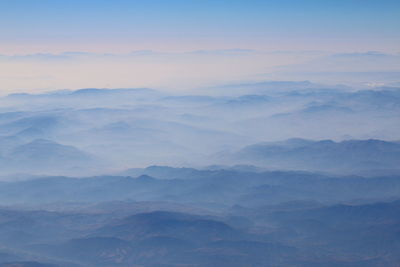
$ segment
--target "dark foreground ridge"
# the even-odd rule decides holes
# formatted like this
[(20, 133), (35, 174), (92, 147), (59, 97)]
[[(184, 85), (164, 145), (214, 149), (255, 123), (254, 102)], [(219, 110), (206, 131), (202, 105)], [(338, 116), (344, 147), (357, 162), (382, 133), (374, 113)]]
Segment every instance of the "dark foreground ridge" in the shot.
[(337, 266), (396, 266), (400, 260), (398, 252), (400, 245), (400, 178), (395, 176), (366, 178), (354, 176), (336, 177), (304, 172), (289, 172), (281, 171), (267, 172), (248, 166), (225, 168), (214, 167), (204, 170), (153, 166), (145, 169), (133, 169), (126, 172), (138, 176), (100, 176), (87, 178), (45, 177), (21, 181), (0, 183), (0, 199), (4, 206), (0, 210), (0, 266)]

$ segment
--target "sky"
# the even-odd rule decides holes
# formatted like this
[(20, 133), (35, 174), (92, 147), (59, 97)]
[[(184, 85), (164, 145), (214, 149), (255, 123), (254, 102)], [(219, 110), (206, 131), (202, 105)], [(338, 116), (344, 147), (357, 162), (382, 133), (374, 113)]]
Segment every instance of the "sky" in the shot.
[[(115, 0), (111, 1), (97, 0), (0, 0), (0, 52), (1, 90), (28, 90), (65, 87), (78, 88), (88, 85), (112, 87), (125, 86), (191, 87), (226, 81), (234, 77), (242, 79), (253, 79), (263, 73), (270, 72), (272, 67), (303, 63), (313, 59), (318, 52), (320, 56), (338, 53), (367, 53), (372, 50), (396, 56), (400, 51), (400, 1), (379, 0), (266, 0), (262, 1), (254, 0), (201, 0), (138, 1)], [(49, 54), (57, 56), (66, 52), (80, 52), (96, 54), (102, 56), (78, 61), (68, 66), (60, 61), (43, 64), (43, 57), (35, 61), (32, 55)], [(193, 58), (193, 51), (211, 51), (215, 53), (228, 50), (240, 51), (241, 57), (228, 57), (224, 52), (224, 59), (211, 57), (207, 63), (199, 57)], [(122, 65), (121, 60), (122, 55), (129, 55), (136, 51), (151, 51), (152, 58), (144, 62), (128, 56)], [(141, 78), (129, 83), (129, 76), (112, 72), (123, 68), (131, 69)], [(216, 65), (218, 69), (225, 69), (227, 73), (215, 73), (215, 77), (206, 73), (209, 65)], [(191, 68), (192, 74), (185, 77), (185, 82), (179, 82), (179, 73)], [(80, 78), (70, 82), (76, 69), (79, 74), (89, 71), (87, 78)], [(89, 81), (100, 74), (111, 77), (100, 82)], [(104, 54), (119, 55), (118, 60), (112, 59), (105, 60)], [(243, 57), (243, 51), (257, 51), (257, 55)], [(244, 66), (237, 68), (228, 74), (233, 63)], [(279, 59), (275, 54), (283, 51), (287, 53)], [(197, 82), (189, 83), (192, 79), (204, 81), (201, 84)], [(154, 69), (153, 73), (142, 71), (147, 68)], [(93, 73), (87, 68), (101, 68)], [(275, 53), (272, 58), (264, 53)], [(28, 57), (28, 62), (22, 60), (23, 56)], [(164, 55), (156, 58), (155, 53)], [(303, 57), (306, 51), (310, 57)]]

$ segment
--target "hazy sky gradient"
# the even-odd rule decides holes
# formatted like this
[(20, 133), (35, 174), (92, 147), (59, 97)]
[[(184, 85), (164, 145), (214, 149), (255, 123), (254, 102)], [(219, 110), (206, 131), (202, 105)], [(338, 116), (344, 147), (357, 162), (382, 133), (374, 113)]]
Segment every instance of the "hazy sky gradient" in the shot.
[(129, 51), (140, 49), (171, 50), (183, 50), (223, 48), (289, 49), (298, 50), (310, 49), (335, 50), (378, 50), (397, 52), (400, 38), (400, 5), (399, 1), (377, 0), (303, 0), (293, 1), (285, 0), (259, 1), (255, 0), (245, 1), (232, 0), (228, 1), (182, 1), (178, 0), (162, 1), (132, 1), (116, 0), (112, 1), (42, 0), (1, 0), (0, 5), (1, 44), (0, 49), (7, 53), (55, 52), (74, 50), (105, 52)]
[[(281, 74), (283, 69), (292, 64), (290, 71), (302, 69), (304, 64), (315, 66), (309, 72), (320, 70), (342, 72), (341, 66), (345, 67), (346, 72), (387, 71), (395, 72), (400, 71), (398, 56), (400, 44), (400, 2), (384, 0), (283, 0), (261, 1), (215, 0), (189, 1), (173, 0), (165, 1), (85, 0), (0, 0), (0, 89), (2, 94), (17, 91), (91, 87), (155, 87), (184, 88), (212, 85), (232, 81), (292, 78)], [(356, 60), (333, 62), (329, 55), (354, 52), (369, 55)], [(69, 51), (91, 53), (78, 56), (62, 54)], [(309, 79), (315, 76), (291, 75), (297, 80)], [(381, 56), (371, 55), (367, 51), (378, 51), (385, 54)], [(373, 65), (373, 69), (364, 67), (366, 60)], [(317, 57), (325, 63), (314, 64)], [(131, 52), (139, 50), (152, 50), (149, 52)], [(365, 81), (360, 82), (384, 82), (380, 80)], [(281, 75), (272, 75), (278, 70)]]

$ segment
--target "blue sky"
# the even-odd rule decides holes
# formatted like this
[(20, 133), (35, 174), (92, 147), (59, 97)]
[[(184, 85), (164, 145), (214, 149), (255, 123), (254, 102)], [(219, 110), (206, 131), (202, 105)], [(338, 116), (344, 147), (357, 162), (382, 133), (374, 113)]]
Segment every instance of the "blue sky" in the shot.
[(42, 47), (51, 50), (91, 50), (106, 51), (132, 48), (134, 49), (183, 50), (217, 48), (253, 48), (301, 50), (327, 50), (344, 49), (355, 50), (359, 46), (361, 50), (395, 50), (400, 41), (400, 1), (376, 0), (279, 0), (267, 1), (249, 0), (245, 1), (205, 0), (134, 1), (118, 0), (109, 1), (75, 0), (0, 0), (0, 47), (9, 52), (30, 51)]

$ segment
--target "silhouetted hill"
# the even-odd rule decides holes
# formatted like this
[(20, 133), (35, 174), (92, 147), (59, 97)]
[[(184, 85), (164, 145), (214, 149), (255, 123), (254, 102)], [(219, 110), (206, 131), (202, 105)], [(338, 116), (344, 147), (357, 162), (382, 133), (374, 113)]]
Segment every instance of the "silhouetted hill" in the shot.
[(95, 235), (102, 236), (112, 236), (127, 240), (133, 240), (159, 236), (166, 236), (186, 240), (189, 242), (201, 243), (203, 242), (221, 239), (238, 239), (242, 234), (224, 223), (199, 216), (180, 213), (157, 211), (158, 212), (145, 213), (134, 215), (116, 223), (102, 228), (96, 231)]
[(0, 163), (3, 167), (3, 171), (13, 172), (48, 173), (72, 173), (84, 169), (92, 167), (98, 163), (94, 157), (72, 146), (62, 145), (52, 141), (43, 139), (37, 139), (33, 141), (25, 144), (18, 145), (9, 150), (4, 156), (5, 157)]

